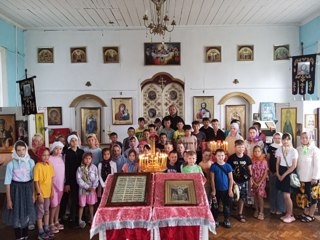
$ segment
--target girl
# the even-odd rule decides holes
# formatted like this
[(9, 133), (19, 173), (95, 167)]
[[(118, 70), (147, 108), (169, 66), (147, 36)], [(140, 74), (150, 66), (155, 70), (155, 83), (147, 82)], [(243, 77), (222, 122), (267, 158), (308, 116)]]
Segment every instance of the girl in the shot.
[(28, 224), (36, 222), (36, 215), (34, 205), (35, 198), (33, 194), (33, 179), (34, 161), (29, 157), (28, 150), (26, 143), (20, 140), (15, 143), (12, 157), (13, 159), (7, 164), (4, 184), (6, 187), (6, 206), (4, 206), (2, 219), (4, 223), (14, 228), (15, 235), (16, 239), (28, 239)]
[(134, 173), (138, 172), (138, 165), (136, 161), (137, 157), (137, 154), (135, 150), (133, 149), (131, 149), (128, 154), (128, 158), (127, 162), (123, 165), (122, 170), (125, 173)]
[(279, 219), (286, 223), (290, 223), (296, 220), (293, 215), (293, 206), (292, 201), (290, 195), (290, 175), (295, 169), (297, 165), (298, 154), (297, 150), (293, 148), (292, 143), (292, 136), (288, 133), (284, 133), (282, 137), (282, 146), (276, 152), (275, 156), (277, 157), (276, 170), (276, 174), (278, 179), (277, 184), (278, 189), (283, 193), (285, 203), (286, 207), (286, 214)]
[(92, 133), (90, 133), (87, 137), (87, 142), (89, 146), (87, 146), (83, 148), (84, 152), (91, 152), (93, 155), (93, 163), (96, 167), (102, 160), (102, 151), (100, 147), (99, 146), (99, 142), (96, 136), (96, 134)]
[(50, 197), (52, 193), (52, 179), (54, 175), (54, 171), (52, 165), (49, 163), (50, 151), (48, 148), (43, 148), (39, 153), (41, 157), (41, 161), (36, 164), (34, 170), (34, 182), (37, 198), (36, 204), (37, 210), (37, 224), (39, 232), (38, 240), (43, 240), (54, 237), (53, 233), (49, 229), (49, 215)]
[(89, 205), (90, 219), (90, 223), (92, 222), (94, 211), (94, 205), (97, 201), (96, 189), (99, 183), (99, 179), (97, 167), (92, 163), (93, 156), (91, 152), (87, 152), (83, 154), (81, 166), (77, 169), (76, 179), (79, 186), (79, 227), (84, 228), (87, 224), (82, 220), (83, 210), (87, 203)]
[(267, 160), (269, 168), (269, 188), (270, 208), (271, 214), (281, 215), (281, 214), (285, 212), (285, 209), (283, 196), (282, 192), (277, 189), (276, 183), (277, 179), (276, 172), (276, 162), (277, 160), (275, 154), (277, 149), (279, 149), (282, 145), (281, 141), (282, 133), (278, 132), (273, 135), (273, 143), (268, 147), (266, 160)]
[(261, 149), (264, 149), (264, 144), (260, 139), (258, 135), (258, 132), (256, 128), (254, 127), (250, 127), (248, 130), (248, 138), (249, 139), (245, 140), (245, 150), (246, 148), (245, 154), (246, 154), (251, 158), (252, 158), (253, 152), (253, 148), (257, 145), (261, 147)]
[(111, 161), (111, 150), (107, 148), (103, 148), (105, 149), (102, 149), (102, 158), (103, 158), (102, 162), (99, 163), (98, 168), (99, 179), (101, 187), (104, 189), (106, 185), (105, 182), (109, 174), (113, 174), (117, 172), (117, 167), (115, 162), (113, 161)]
[(266, 193), (265, 189), (266, 185), (266, 179), (268, 172), (268, 167), (267, 162), (265, 159), (260, 146), (256, 145), (253, 149), (252, 163), (252, 187), (251, 189), (254, 196), (255, 209), (256, 209), (254, 213), (254, 217), (260, 220), (264, 220), (264, 198), (266, 198)]
[(178, 143), (176, 147), (176, 148), (178, 155), (178, 162), (182, 164), (186, 163), (185, 162), (184, 156), (185, 148), (183, 144), (182, 143)]
[(52, 154), (49, 158), (49, 162), (52, 164), (55, 176), (53, 178), (52, 193), (50, 205), (50, 231), (53, 233), (58, 233), (59, 231), (64, 229), (64, 226), (59, 223), (59, 212), (61, 199), (63, 194), (65, 174), (65, 165), (64, 161), (62, 157), (62, 153), (64, 146), (62, 142), (58, 141), (57, 141), (52, 144), (51, 150)]
[(308, 134), (305, 132), (303, 132), (300, 137), (301, 145), (297, 149), (299, 155), (298, 160), (297, 172), (299, 176), (301, 182), (304, 183), (300, 189), (301, 195), (305, 194), (306, 198), (308, 201), (306, 206), (301, 206), (302, 204), (297, 203), (304, 209), (303, 214), (299, 216), (301, 221), (307, 223), (315, 221), (314, 213), (316, 209), (320, 191), (319, 192), (320, 169), (320, 150), (315, 145), (311, 143)]

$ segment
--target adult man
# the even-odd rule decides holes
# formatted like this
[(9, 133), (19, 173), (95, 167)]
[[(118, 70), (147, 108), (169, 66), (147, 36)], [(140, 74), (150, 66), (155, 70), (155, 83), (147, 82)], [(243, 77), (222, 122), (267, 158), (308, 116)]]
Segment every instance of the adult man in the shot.
[[(169, 106), (169, 115), (166, 117), (169, 117), (171, 121), (171, 128), (175, 130), (177, 130), (177, 123), (180, 121), (182, 121), (184, 124), (184, 120), (180, 117), (177, 115), (177, 109), (175, 105), (173, 104)], [(164, 126), (164, 121), (162, 121), (162, 125)]]

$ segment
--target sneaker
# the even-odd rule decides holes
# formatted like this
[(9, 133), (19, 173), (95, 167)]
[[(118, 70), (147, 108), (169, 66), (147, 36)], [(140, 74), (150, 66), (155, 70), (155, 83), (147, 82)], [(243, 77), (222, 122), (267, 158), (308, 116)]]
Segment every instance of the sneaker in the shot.
[(257, 217), (258, 220), (264, 220), (264, 213), (262, 212), (260, 212)]
[(256, 210), (253, 215), (254, 218), (258, 218), (259, 212)]
[(33, 230), (35, 229), (35, 225), (34, 224), (30, 224), (29, 226), (28, 224), (28, 230), (32, 231)]
[(231, 228), (231, 224), (229, 220), (230, 219), (225, 219), (223, 223), (223, 226), (226, 228)]
[(44, 232), (38, 235), (38, 240), (48, 240), (49, 238), (49, 236)]
[(59, 229), (53, 224), (51, 225), (50, 226), (50, 231), (54, 234), (59, 233)]
[(288, 216), (288, 217), (283, 219), (283, 222), (286, 223), (290, 223), (295, 221), (296, 219), (292, 216)]
[(56, 221), (55, 226), (58, 230), (64, 230), (64, 225), (63, 225), (58, 222), (57, 223)]
[(47, 231), (45, 231), (45, 232), (49, 238), (47, 239), (54, 239), (54, 233), (49, 230)]
[(84, 227), (85, 229), (86, 223), (84, 221), (80, 220), (79, 223), (79, 227), (83, 229)]
[(289, 216), (285, 215), (281, 217), (280, 216), (280, 220), (282, 220), (282, 221)]

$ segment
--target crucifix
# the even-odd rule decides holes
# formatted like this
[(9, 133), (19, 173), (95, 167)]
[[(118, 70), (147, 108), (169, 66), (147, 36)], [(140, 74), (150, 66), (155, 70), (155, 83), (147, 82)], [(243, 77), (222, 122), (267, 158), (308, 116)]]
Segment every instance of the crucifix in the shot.
[(162, 92), (165, 86), (166, 80), (163, 80), (165, 79), (161, 76), (158, 82), (159, 83), (162, 90)]

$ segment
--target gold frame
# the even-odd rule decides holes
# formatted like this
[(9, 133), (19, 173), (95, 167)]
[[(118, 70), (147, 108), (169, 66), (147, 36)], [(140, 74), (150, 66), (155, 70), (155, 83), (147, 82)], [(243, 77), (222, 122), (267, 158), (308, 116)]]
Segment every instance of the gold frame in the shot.
[(317, 114), (305, 114), (305, 128), (317, 128)]
[(119, 47), (115, 47), (117, 46), (113, 47), (103, 47), (103, 61), (105, 64), (108, 63), (119, 63), (120, 59), (119, 52)]
[[(190, 180), (165, 180), (165, 198), (164, 205), (197, 205), (197, 201), (195, 187), (194, 182), (191, 178)], [(182, 192), (178, 194), (178, 190), (182, 190)]]
[[(48, 125), (62, 125), (62, 107), (47, 107), (47, 115)], [(55, 115), (56, 116), (52, 116), (53, 112)]]
[[(202, 118), (204, 117), (208, 117), (209, 119), (214, 118), (214, 96), (194, 96), (193, 99), (193, 119), (202, 122)], [(202, 116), (203, 114), (201, 111), (202, 107), (201, 106), (204, 102), (206, 105), (205, 109), (206, 111), (204, 116)], [(209, 113), (209, 117), (208, 115), (207, 113)]]
[(70, 55), (71, 63), (87, 63), (87, 52), (86, 47), (73, 47), (71, 48), (70, 49)]
[[(238, 45), (237, 48), (237, 61), (254, 61), (254, 45)], [(249, 54), (246, 52), (249, 51)]]
[[(132, 125), (133, 123), (133, 113), (132, 98), (112, 98), (112, 124), (115, 125)], [(124, 113), (121, 113), (120, 108), (122, 106), (124, 106)]]
[[(81, 139), (83, 144), (86, 144), (86, 139), (87, 135), (91, 133), (95, 133), (100, 143), (101, 139), (101, 109), (97, 107), (92, 108), (82, 107), (84, 108), (80, 108), (81, 124)], [(89, 128), (93, 127), (92, 132), (91, 129), (87, 130), (88, 126), (87, 127), (87, 123), (89, 120), (90, 117), (92, 119), (89, 121), (93, 121), (92, 120), (96, 122), (94, 125), (90, 125)]]
[(205, 47), (205, 62), (208, 63), (217, 62), (221, 62), (222, 60), (222, 50), (221, 46), (211, 46), (209, 47)]
[(5, 146), (3, 146), (2, 140), (1, 142), (0, 149), (0, 153), (8, 153), (13, 152), (13, 147), (16, 141), (16, 131), (15, 114), (1, 114), (0, 117), (0, 119), (4, 120), (4, 125), (5, 135), (9, 136), (8, 137), (5, 141)]
[(38, 48), (37, 51), (38, 63), (54, 63), (54, 48), (52, 47), (50, 48)]
[(45, 126), (44, 117), (44, 113), (36, 113), (35, 116), (35, 122), (36, 132), (37, 134), (41, 134), (44, 140), (45, 140)]
[[(284, 133), (286, 132), (291, 134), (292, 136), (292, 142), (293, 146), (296, 146), (297, 134), (296, 135), (297, 125), (297, 108), (295, 107), (289, 107), (287, 108), (281, 108), (281, 126), (280, 130), (283, 134)], [(288, 131), (284, 131), (286, 130), (284, 129), (286, 120), (286, 115), (287, 113), (290, 114), (290, 119), (287, 120), (289, 121), (288, 126), (290, 128), (292, 128), (292, 132)]]
[(289, 60), (290, 58), (290, 45), (288, 44), (284, 44), (286, 45), (274, 45), (273, 48), (273, 59), (274, 61), (281, 60)]
[[(232, 119), (240, 118), (240, 130), (241, 134), (245, 140), (247, 132), (246, 131), (246, 105), (226, 105), (225, 108), (225, 123), (226, 129), (229, 129), (230, 123)], [(231, 116), (234, 115), (235, 117)]]

